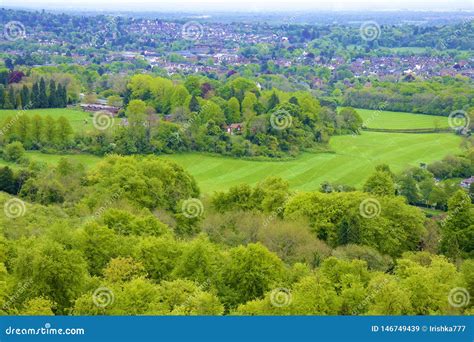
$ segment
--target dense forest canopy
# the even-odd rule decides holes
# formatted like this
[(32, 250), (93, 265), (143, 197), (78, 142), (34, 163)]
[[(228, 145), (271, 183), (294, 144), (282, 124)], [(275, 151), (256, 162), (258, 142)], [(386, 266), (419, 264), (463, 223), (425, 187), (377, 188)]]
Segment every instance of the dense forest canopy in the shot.
[[(164, 19), (126, 15), (66, 14), (0, 9), (0, 22), (5, 25), (5, 39), (0, 42), (0, 204), (4, 209), (0, 219), (0, 315), (473, 315), (474, 275), (474, 137), (474, 21), (463, 14), (424, 23), (364, 22), (362, 26), (350, 22), (313, 24), (275, 21), (201, 20), (186, 22), (171, 15)], [(215, 158), (216, 165), (201, 165), (194, 173), (169, 157)], [(233, 174), (226, 187), (210, 192), (198, 179), (204, 172), (220, 182)], [(298, 177), (275, 177), (274, 169), (299, 169)], [(230, 162), (253, 162), (241, 170)], [(373, 38), (363, 30), (365, 24), (372, 25)], [(410, 117), (402, 128), (392, 123)], [(396, 141), (411, 141), (401, 150)], [(249, 180), (260, 172), (266, 174), (254, 182)], [(379, 127), (370, 126), (370, 120), (378, 118)], [(81, 164), (81, 158), (91, 158), (94, 162)], [(260, 167), (259, 163), (275, 163), (269, 168)], [(363, 182), (351, 182), (356, 173)], [(346, 169), (342, 177), (331, 175)]]

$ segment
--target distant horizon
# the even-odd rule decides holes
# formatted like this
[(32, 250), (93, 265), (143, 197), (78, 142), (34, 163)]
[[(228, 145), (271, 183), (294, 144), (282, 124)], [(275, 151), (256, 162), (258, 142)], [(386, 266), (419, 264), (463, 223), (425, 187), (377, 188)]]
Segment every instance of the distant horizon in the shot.
[(422, 0), (400, 0), (394, 5), (392, 1), (386, 0), (373, 1), (369, 0), (363, 0), (355, 2), (348, 0), (340, 0), (329, 3), (320, 1), (295, 0), (290, 3), (282, 0), (241, 0), (237, 2), (226, 2), (214, 0), (162, 0), (158, 2), (150, 0), (141, 0), (131, 3), (125, 0), (69, 0), (66, 5), (63, 1), (57, 0), (46, 1), (40, 0), (1, 0), (1, 7), (5, 8), (31, 10), (54, 10), (104, 12), (124, 11), (131, 12), (160, 12), (175, 13), (179, 12), (198, 13), (226, 12), (247, 13), (264, 12), (268, 13), (291, 12), (399, 12), (474, 12), (474, 0), (454, 0), (449, 3), (445, 1), (435, 0), (430, 1)]
[(253, 14), (257, 13), (272, 14), (296, 13), (305, 14), (330, 13), (348, 14), (359, 13), (386, 13), (390, 12), (411, 13), (474, 13), (474, 9), (454, 9), (450, 10), (434, 9), (427, 10), (417, 9), (361, 9), (346, 9), (342, 10), (336, 9), (284, 10), (273, 9), (271, 10), (260, 9), (262, 10), (246, 10), (242, 9), (238, 10), (222, 9), (193, 10), (191, 9), (154, 9), (118, 8), (110, 8), (106, 9), (100, 8), (78, 7), (51, 7), (41, 6), (37, 7), (25, 6), (6, 6), (2, 4), (0, 8), (14, 10), (37, 11), (46, 10), (44, 11), (58, 12), (62, 11), (67, 12), (105, 13), (123, 12), (124, 13), (152, 13), (175, 14), (180, 13), (206, 16), (210, 14), (224, 13), (229, 14)]

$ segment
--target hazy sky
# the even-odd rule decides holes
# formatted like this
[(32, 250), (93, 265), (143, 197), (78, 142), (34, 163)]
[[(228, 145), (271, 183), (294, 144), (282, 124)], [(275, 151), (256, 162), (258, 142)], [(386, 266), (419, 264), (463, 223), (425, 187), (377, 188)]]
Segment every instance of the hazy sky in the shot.
[(60, 9), (75, 8), (84, 8), (104, 10), (118, 10), (122, 9), (135, 10), (186, 10), (196, 12), (200, 12), (208, 10), (236, 10), (243, 11), (274, 10), (307, 10), (311, 9), (330, 10), (388, 10), (399, 9), (422, 10), (452, 10), (465, 9), (474, 10), (474, 0), (322, 0), (224, 0), (48, 0), (0, 0), (0, 4), (13, 7), (56, 8)]

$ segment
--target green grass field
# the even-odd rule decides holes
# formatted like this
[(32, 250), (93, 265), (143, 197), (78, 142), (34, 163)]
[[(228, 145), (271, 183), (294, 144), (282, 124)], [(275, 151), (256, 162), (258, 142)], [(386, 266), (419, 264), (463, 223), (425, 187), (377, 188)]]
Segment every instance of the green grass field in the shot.
[[(48, 163), (48, 164), (55, 165), (58, 163), (61, 158), (68, 158), (73, 159), (81, 163), (87, 168), (91, 167), (97, 164), (102, 158), (93, 155), (87, 154), (44, 154), (40, 152), (32, 152), (30, 151), (25, 154), (30, 160)], [(18, 168), (19, 165), (7, 162), (0, 158), (0, 166), (9, 166), (13, 168)]]
[[(441, 159), (446, 155), (459, 152), (459, 146), (461, 138), (452, 134), (414, 134), (365, 132), (359, 136), (333, 136), (330, 144), (335, 153), (323, 153), (317, 154), (305, 153), (291, 161), (252, 161), (193, 153), (180, 154), (161, 156), (161, 158), (172, 160), (181, 165), (195, 177), (201, 189), (205, 193), (227, 189), (231, 186), (243, 183), (254, 184), (271, 175), (278, 176), (288, 180), (293, 189), (304, 190), (316, 190), (323, 181), (335, 182), (360, 187), (378, 164), (384, 163), (389, 164), (393, 171), (398, 172), (411, 165), (416, 167), (420, 162), (428, 163)], [(29, 159), (55, 164), (63, 157), (68, 157), (79, 161), (87, 167), (93, 167), (101, 158), (89, 155), (58, 155), (42, 154), (38, 152), (27, 152)], [(0, 165), (14, 165), (2, 161)]]
[(175, 161), (183, 166), (195, 177), (204, 193), (227, 189), (230, 186), (242, 183), (254, 184), (270, 175), (279, 176), (289, 181), (292, 188), (300, 190), (316, 190), (323, 181), (336, 182), (360, 187), (378, 164), (383, 163), (389, 164), (394, 172), (399, 172), (409, 165), (416, 166), (422, 162), (427, 163), (441, 159), (447, 154), (459, 152), (460, 138), (452, 134), (409, 134), (364, 132), (361, 136), (339, 136), (331, 138), (331, 146), (336, 153), (313, 154), (305, 153), (294, 160), (281, 162), (273, 161), (249, 161), (223, 157), (203, 155), (194, 153), (174, 155), (162, 157)]
[(363, 109), (356, 109), (363, 120), (365, 126), (369, 128), (398, 129), (407, 129), (430, 128), (449, 128), (448, 117), (400, 112), (384, 111)]
[[(50, 109), (33, 109), (24, 111), (27, 116), (31, 117), (37, 114), (41, 116), (45, 116), (50, 115), (52, 118), (57, 119), (62, 116), (66, 117), (70, 121), (71, 125), (76, 132), (83, 130), (88, 130), (93, 129), (92, 118), (91, 113), (85, 112), (79, 109), (65, 108), (54, 108)], [(0, 123), (8, 116), (13, 117), (17, 115), (17, 113), (22, 112), (21, 110), (0, 110)]]

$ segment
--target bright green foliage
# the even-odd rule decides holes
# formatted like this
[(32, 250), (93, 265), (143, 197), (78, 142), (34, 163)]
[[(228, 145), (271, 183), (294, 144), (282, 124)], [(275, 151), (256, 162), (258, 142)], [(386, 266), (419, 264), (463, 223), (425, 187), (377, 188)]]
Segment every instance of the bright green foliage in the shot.
[(19, 247), (18, 254), (13, 261), (14, 276), (20, 280), (28, 281), (28, 286), (25, 286), (24, 294), (29, 298), (33, 298), (42, 296), (58, 304), (58, 312), (64, 313), (64, 309), (70, 306), (71, 302), (79, 295), (84, 288), (88, 276), (85, 261), (81, 254), (78, 250), (68, 250), (58, 243), (46, 240), (30, 240), (24, 245)]
[(450, 257), (455, 258), (462, 256), (472, 257), (474, 249), (474, 207), (471, 203), (471, 199), (468, 194), (461, 190), (458, 190), (448, 202), (448, 213), (441, 225), (442, 236), (441, 243), (441, 251)]
[(139, 262), (134, 261), (132, 258), (128, 257), (128, 258), (119, 257), (117, 258), (111, 259), (109, 263), (103, 272), (104, 278), (108, 281), (112, 283), (121, 283), (129, 281), (133, 279), (142, 277), (146, 275), (143, 265)]
[(213, 244), (209, 242), (208, 238), (204, 235), (200, 235), (199, 237), (182, 247), (183, 251), (173, 272), (173, 277), (178, 278), (184, 278), (195, 281), (201, 284), (216, 282), (222, 269), (222, 258), (221, 251)]
[(24, 155), (25, 154), (25, 150), (21, 142), (13, 142), (5, 147), (3, 151), (3, 158), (7, 161), (15, 162), (19, 162)]
[(225, 302), (233, 306), (244, 303), (249, 300), (255, 299), (260, 297), (274, 285), (283, 276), (283, 265), (279, 258), (260, 244), (249, 244), (247, 247), (241, 246), (234, 248), (229, 251), (229, 258), (227, 263), (224, 267), (222, 277), (224, 285), (220, 288), (220, 292), (225, 299)]
[(193, 178), (179, 166), (172, 162), (162, 160), (152, 157), (130, 157), (110, 156), (98, 165), (90, 174), (88, 179), (90, 184), (94, 189), (94, 194), (87, 199), (87, 203), (92, 208), (100, 204), (100, 200), (107, 196), (110, 198), (114, 193), (136, 204), (152, 209), (159, 207), (168, 209), (175, 210), (179, 200), (195, 197), (198, 197), (198, 188)]
[(386, 172), (380, 171), (376, 171), (369, 177), (364, 185), (364, 191), (378, 196), (393, 196), (395, 193), (395, 188), (393, 180), (390, 174)]
[(50, 300), (40, 297), (34, 298), (25, 303), (24, 308), (20, 311), (20, 315), (35, 316), (39, 315), (44, 316), (50, 316), (54, 315), (53, 310), (55, 308), (55, 304)]
[(392, 198), (388, 197), (376, 198), (371, 198), (364, 194), (356, 192), (349, 193), (302, 193), (295, 196), (289, 201), (285, 209), (285, 218), (294, 219), (307, 218), (318, 238), (328, 242), (332, 246), (337, 246), (342, 244), (353, 243), (365, 245), (377, 248), (380, 252), (394, 256), (400, 255), (403, 251), (415, 249), (424, 233), (423, 220), (423, 214), (417, 209), (406, 205), (403, 198)]
[(168, 279), (171, 273), (177, 264), (179, 256), (182, 254), (182, 247), (173, 238), (165, 237), (155, 238), (157, 237), (147, 237), (142, 239), (141, 239), (134, 249), (134, 254), (135, 259), (143, 264), (148, 275), (152, 279), (157, 280)]

